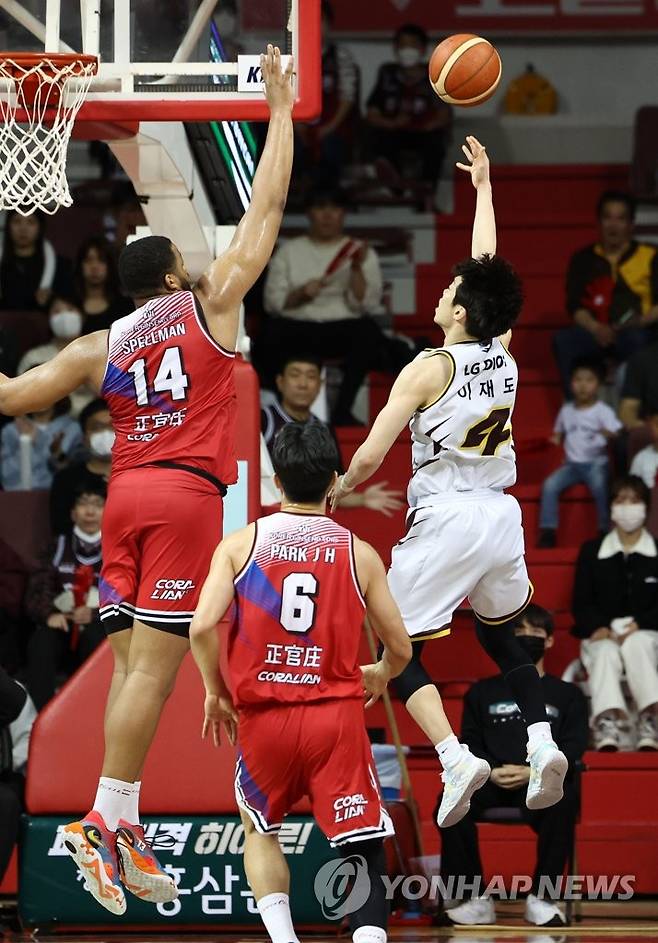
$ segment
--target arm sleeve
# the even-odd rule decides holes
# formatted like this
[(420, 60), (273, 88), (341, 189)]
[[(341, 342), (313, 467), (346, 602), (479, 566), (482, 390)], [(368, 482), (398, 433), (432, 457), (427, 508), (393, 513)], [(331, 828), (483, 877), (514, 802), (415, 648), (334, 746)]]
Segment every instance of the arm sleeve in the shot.
[(473, 754), (487, 761), (492, 767), (497, 765), (495, 758), (488, 752), (483, 734), (482, 707), (482, 696), (481, 685), (477, 683), (470, 687), (464, 698), (464, 705), (461, 730), (461, 741), (467, 745)]
[[(633, 618), (641, 629), (645, 629), (654, 630), (658, 629), (658, 584), (645, 582), (644, 587), (645, 603), (644, 607), (633, 606), (632, 611)], [(654, 569), (653, 577), (658, 579), (658, 564)]]
[(379, 308), (383, 289), (383, 281), (378, 256), (374, 250), (369, 249), (363, 267), (363, 272), (366, 283), (366, 290), (362, 300), (358, 301), (349, 288), (347, 292), (347, 300), (349, 307), (363, 313), (375, 311)]
[(605, 407), (602, 413), (602, 426), (608, 431), (615, 433), (624, 427), (614, 410), (605, 404), (601, 404)]
[(584, 544), (580, 551), (576, 567), (573, 595), (573, 602), (572, 609), (575, 621), (573, 633), (577, 638), (588, 638), (597, 628), (609, 624), (608, 616), (604, 611), (597, 600), (594, 586), (594, 570), (597, 564), (595, 554), (600, 542), (595, 541)]
[(570, 769), (573, 770), (574, 765), (582, 756), (587, 748), (589, 735), (588, 708), (586, 698), (580, 689), (575, 685), (569, 685), (573, 689), (562, 719), (559, 734), (556, 738), (559, 747), (568, 759)]
[(564, 406), (560, 408), (560, 410), (556, 418), (554, 426), (554, 433), (564, 434), (565, 430), (564, 419)]
[(268, 269), (264, 289), (264, 302), (265, 310), (271, 314), (280, 314), (284, 309), (286, 299), (293, 287), (289, 278), (288, 253), (284, 247), (280, 247), (274, 255)]

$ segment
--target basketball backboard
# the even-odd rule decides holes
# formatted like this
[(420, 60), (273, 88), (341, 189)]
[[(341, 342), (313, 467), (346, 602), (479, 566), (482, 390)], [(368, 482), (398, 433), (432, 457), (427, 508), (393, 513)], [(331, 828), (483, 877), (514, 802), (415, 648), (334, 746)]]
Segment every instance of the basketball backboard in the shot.
[(0, 0), (0, 47), (10, 51), (84, 52), (100, 56), (100, 66), (77, 121), (207, 121), (215, 119), (267, 120), (268, 114), (258, 72), (258, 56), (269, 42), (279, 46), (283, 54), (294, 54), (296, 91), (295, 119), (311, 119), (319, 114), (321, 107), (320, 0), (78, 0)]

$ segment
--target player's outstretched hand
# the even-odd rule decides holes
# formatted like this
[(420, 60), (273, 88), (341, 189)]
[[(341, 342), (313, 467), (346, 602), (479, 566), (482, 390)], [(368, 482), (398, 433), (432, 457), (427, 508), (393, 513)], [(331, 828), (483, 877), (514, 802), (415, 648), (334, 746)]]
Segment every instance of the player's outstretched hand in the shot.
[(260, 62), (265, 89), (266, 98), (271, 112), (280, 109), (292, 110), (294, 101), (293, 74), (294, 65), (292, 55), (284, 72), (281, 68), (281, 53), (279, 48), (268, 43), (267, 52), (261, 55)]
[(361, 667), (365, 695), (368, 699), (364, 707), (368, 708), (374, 705), (388, 687), (389, 676), (384, 667), (383, 663), (380, 661), (374, 664), (362, 665)]
[(468, 164), (457, 162), (456, 166), (461, 170), (471, 175), (471, 179), (475, 188), (486, 185), (490, 182), (490, 166), (485, 147), (474, 136), (467, 136), (466, 143), (461, 147), (469, 163)]
[(371, 510), (378, 511), (390, 518), (395, 511), (403, 507), (402, 494), (400, 491), (387, 489), (388, 482), (381, 482), (367, 487), (363, 493), (364, 499), (364, 506)]
[(345, 475), (341, 475), (337, 479), (333, 487), (328, 494), (328, 499), (330, 503), (330, 509), (333, 514), (340, 502), (346, 495), (351, 494), (354, 489), (346, 486), (345, 483)]
[(202, 731), (202, 739), (206, 738), (209, 732), (212, 732), (213, 742), (216, 747), (220, 745), (220, 728), (223, 724), (230, 743), (235, 746), (237, 738), (237, 726), (238, 718), (230, 695), (220, 697), (216, 695), (206, 694), (204, 709), (205, 714)]

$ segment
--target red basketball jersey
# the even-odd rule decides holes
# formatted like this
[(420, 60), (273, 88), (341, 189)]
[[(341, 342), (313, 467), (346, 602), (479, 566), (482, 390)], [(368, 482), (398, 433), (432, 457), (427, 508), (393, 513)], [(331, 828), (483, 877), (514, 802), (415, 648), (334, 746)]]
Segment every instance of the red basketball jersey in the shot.
[(112, 457), (113, 473), (155, 463), (173, 462), (195, 467), (230, 485), (238, 479), (234, 444), (235, 432), (236, 398), (234, 383), (234, 353), (223, 349), (209, 333), (200, 303), (191, 291), (182, 291), (152, 299), (131, 314), (115, 322), (110, 329), (108, 361), (101, 393), (108, 402), (116, 436)]
[(235, 580), (235, 604), (228, 646), (228, 659), (234, 697), (239, 707), (320, 701), (337, 698), (362, 698), (363, 688), (358, 656), (365, 606), (356, 576), (352, 533), (327, 517), (280, 512), (257, 521), (255, 542), (249, 559)]

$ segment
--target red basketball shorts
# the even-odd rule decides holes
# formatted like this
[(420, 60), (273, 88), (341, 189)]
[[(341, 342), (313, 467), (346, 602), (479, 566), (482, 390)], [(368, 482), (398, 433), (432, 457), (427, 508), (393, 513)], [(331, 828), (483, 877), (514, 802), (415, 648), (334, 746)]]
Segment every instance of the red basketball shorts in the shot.
[(316, 822), (333, 846), (394, 834), (393, 825), (379, 794), (370, 744), (367, 736), (362, 702), (351, 698), (312, 704), (276, 706), (239, 712), (238, 753), (235, 783), (237, 804), (248, 814), (259, 834), (278, 833), (285, 816), (305, 794), (309, 797)]
[(215, 550), (222, 537), (222, 497), (213, 485), (191, 472), (148, 467), (123, 472), (111, 479), (102, 526), (103, 562), (100, 585), (100, 615), (107, 634), (129, 628), (136, 619), (149, 626), (186, 637)]

